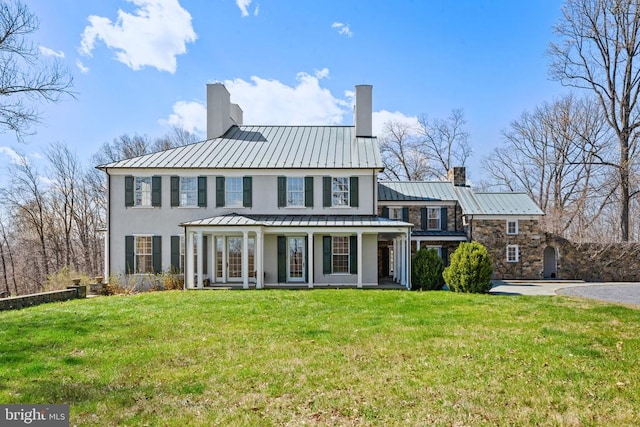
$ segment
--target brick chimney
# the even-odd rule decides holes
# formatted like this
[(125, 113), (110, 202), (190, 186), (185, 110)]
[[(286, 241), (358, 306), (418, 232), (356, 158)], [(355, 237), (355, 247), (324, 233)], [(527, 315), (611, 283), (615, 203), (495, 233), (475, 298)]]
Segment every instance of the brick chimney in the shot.
[(466, 186), (466, 168), (462, 166), (458, 166), (448, 170), (448, 181), (452, 182), (454, 186)]
[(372, 85), (356, 85), (355, 98), (354, 115), (355, 129), (357, 137), (372, 137)]
[(207, 139), (212, 139), (217, 138), (225, 134), (230, 127), (234, 125), (242, 125), (243, 115), (242, 109), (236, 104), (230, 103), (230, 95), (225, 86), (221, 83), (215, 83), (211, 84), (207, 84)]

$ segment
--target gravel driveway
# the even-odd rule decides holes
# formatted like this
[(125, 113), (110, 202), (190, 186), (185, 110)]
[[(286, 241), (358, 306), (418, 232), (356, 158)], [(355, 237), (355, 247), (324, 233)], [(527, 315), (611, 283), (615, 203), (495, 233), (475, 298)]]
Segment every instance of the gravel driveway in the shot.
[(579, 286), (562, 288), (557, 290), (558, 294), (563, 295), (580, 297), (620, 303), (636, 305), (640, 306), (640, 283), (626, 283), (604, 284), (590, 284), (587, 286)]

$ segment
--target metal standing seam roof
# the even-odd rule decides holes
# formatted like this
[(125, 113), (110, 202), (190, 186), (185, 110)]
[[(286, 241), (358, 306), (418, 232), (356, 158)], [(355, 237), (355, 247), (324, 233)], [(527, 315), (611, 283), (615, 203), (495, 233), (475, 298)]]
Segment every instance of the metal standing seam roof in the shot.
[(489, 215), (543, 215), (544, 213), (526, 193), (480, 193), (473, 194), (479, 207), (478, 211), (467, 212), (470, 214)]
[(221, 137), (142, 156), (122, 160), (99, 166), (100, 169), (117, 168), (211, 168), (217, 169), (274, 168), (294, 169), (337, 168), (383, 168), (377, 138), (355, 137), (355, 126), (233, 126)]
[(373, 227), (406, 226), (413, 227), (411, 223), (370, 215), (250, 215), (228, 214), (182, 223), (181, 226), (269, 226), (273, 227), (284, 226), (290, 226), (343, 227)]
[(378, 201), (397, 201), (401, 202), (412, 201), (454, 201), (458, 200), (453, 184), (446, 181), (427, 182), (417, 181), (408, 181), (396, 182), (391, 181), (387, 182), (378, 182)]

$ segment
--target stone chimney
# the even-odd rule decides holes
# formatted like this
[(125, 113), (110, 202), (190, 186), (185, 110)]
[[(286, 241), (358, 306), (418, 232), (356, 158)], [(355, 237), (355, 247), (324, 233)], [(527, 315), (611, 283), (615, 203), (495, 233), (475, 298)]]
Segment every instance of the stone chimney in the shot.
[(356, 85), (354, 113), (354, 117), (356, 137), (372, 137), (372, 85)]
[(225, 86), (221, 83), (214, 83), (212, 84), (207, 84), (207, 139), (213, 139), (224, 135), (231, 126), (236, 125), (242, 125), (243, 115), (242, 109), (236, 104), (230, 103), (230, 95)]
[(454, 167), (448, 171), (448, 180), (453, 183), (454, 186), (466, 186), (466, 168), (461, 166), (457, 166), (459, 167)]

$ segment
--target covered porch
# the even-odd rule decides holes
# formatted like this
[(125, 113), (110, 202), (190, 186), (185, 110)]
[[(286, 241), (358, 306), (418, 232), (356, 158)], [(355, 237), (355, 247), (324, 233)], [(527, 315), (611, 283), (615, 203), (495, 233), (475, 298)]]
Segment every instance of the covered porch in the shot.
[(404, 288), (410, 288), (410, 240), (411, 224), (374, 216), (245, 216), (230, 214), (181, 224), (185, 230), (185, 289), (203, 289), (211, 287), (243, 288), (241, 289), (343, 287), (364, 288), (386, 286), (390, 283), (380, 284), (378, 277), (377, 242), (381, 239), (389, 239), (397, 249), (394, 253), (397, 274), (392, 282)]

